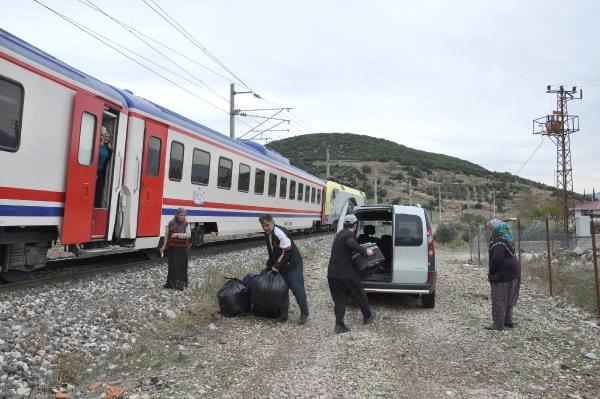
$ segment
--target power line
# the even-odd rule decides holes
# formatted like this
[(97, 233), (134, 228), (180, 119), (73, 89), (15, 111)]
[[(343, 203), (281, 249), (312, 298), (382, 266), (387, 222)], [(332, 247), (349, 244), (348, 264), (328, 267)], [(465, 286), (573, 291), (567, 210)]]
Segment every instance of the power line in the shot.
[(545, 137), (541, 136), (541, 141), (534, 151), (531, 154), (523, 164), (516, 172), (515, 175), (519, 176), (518, 175), (521, 171), (528, 163), (533, 157), (538, 150), (540, 149), (544, 142), (544, 138)]

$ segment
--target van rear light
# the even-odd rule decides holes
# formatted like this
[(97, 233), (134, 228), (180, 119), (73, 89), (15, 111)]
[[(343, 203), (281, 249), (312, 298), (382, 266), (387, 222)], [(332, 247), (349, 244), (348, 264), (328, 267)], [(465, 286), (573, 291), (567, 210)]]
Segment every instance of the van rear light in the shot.
[(432, 230), (430, 227), (427, 232), (428, 248), (428, 259), (430, 260), (434, 257), (435, 253), (435, 249), (433, 235)]
[(427, 283), (433, 284), (435, 280), (436, 276), (436, 272), (434, 271), (430, 271), (428, 272)]

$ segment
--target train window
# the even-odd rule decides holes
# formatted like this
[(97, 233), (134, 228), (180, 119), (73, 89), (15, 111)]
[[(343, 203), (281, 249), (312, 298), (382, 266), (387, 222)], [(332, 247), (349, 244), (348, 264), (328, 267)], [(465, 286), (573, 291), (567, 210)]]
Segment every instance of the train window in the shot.
[(294, 200), (296, 196), (296, 182), (293, 180), (290, 181), (289, 198), (290, 200)]
[(271, 173), (269, 174), (268, 189), (268, 195), (274, 197), (276, 196), (277, 180), (277, 175)]
[(305, 202), (309, 202), (310, 198), (310, 188), (309, 186), (305, 186), (304, 200)]
[(81, 119), (78, 156), (79, 165), (86, 166), (92, 165), (93, 161), (95, 143), (95, 139), (97, 119), (95, 115), (83, 111)]
[(219, 162), (217, 185), (219, 188), (230, 189), (232, 180), (232, 168), (233, 164), (232, 160), (220, 156)]
[(238, 186), (238, 191), (247, 192), (249, 191), (250, 183), (250, 177), (251, 169), (249, 165), (243, 164), (240, 163), (239, 167)]
[(298, 201), (302, 201), (303, 199), (304, 185), (301, 183), (299, 183), (298, 186)]
[(281, 177), (280, 180), (280, 198), (284, 198), (284, 200), (287, 196), (287, 178)]
[(318, 190), (317, 192), (316, 199), (316, 203), (319, 204), (321, 203), (321, 190)]
[(160, 158), (162, 142), (159, 138), (154, 136), (150, 136), (149, 141), (147, 159), (147, 176), (152, 177), (158, 177), (160, 173)]
[(210, 153), (199, 149), (194, 149), (192, 162), (191, 181), (193, 184), (208, 185), (209, 183), (210, 167), (210, 161), (211, 157)]
[(179, 142), (173, 141), (171, 145), (170, 159), (169, 168), (169, 179), (173, 181), (181, 181), (183, 172), (184, 154), (184, 145)]
[(312, 186), (311, 193), (311, 203), (315, 203), (316, 195), (316, 189), (313, 187)]
[(18, 150), (20, 143), (21, 127), (24, 93), (23, 86), (15, 82), (0, 78), (0, 150), (10, 151), (13, 152)]
[(254, 191), (256, 195), (257, 194), (261, 195), (264, 193), (265, 175), (265, 171), (257, 168), (255, 172), (255, 187)]

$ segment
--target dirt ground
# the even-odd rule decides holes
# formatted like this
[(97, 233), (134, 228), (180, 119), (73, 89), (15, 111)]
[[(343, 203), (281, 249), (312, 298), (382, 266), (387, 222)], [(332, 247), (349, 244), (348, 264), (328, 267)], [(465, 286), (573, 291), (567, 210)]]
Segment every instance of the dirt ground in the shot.
[[(351, 398), (379, 397), (400, 398), (600, 398), (600, 361), (587, 358), (585, 354), (600, 355), (600, 330), (591, 315), (532, 289), (524, 280), (519, 303), (515, 310), (516, 329), (502, 332), (487, 332), (483, 327), (490, 322), (489, 286), (486, 279), (487, 269), (468, 264), (468, 254), (437, 250), (437, 302), (434, 309), (424, 309), (417, 297), (372, 295), (370, 301), (377, 317), (375, 324), (363, 326), (360, 311), (355, 306), (347, 309), (346, 320), (352, 332), (334, 335), (333, 304), (327, 287), (326, 271), (332, 237), (302, 238), (298, 243), (304, 258), (306, 283), (311, 315), (308, 325), (297, 326), (298, 308), (292, 296), (290, 321), (280, 324), (250, 316), (238, 318), (218, 318), (200, 325), (184, 326), (175, 322), (166, 323), (160, 333), (133, 354), (129, 354), (104, 380), (118, 379), (131, 398), (261, 397), (277, 398), (298, 397)], [(262, 256), (261, 248), (250, 250), (247, 256)], [(99, 398), (98, 392), (89, 392), (89, 397)]]

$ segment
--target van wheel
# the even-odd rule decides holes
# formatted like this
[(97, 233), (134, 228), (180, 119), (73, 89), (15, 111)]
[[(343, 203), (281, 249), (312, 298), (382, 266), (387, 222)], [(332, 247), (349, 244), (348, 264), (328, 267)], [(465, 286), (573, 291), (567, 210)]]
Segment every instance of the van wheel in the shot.
[(422, 303), (424, 308), (434, 308), (435, 304), (435, 290), (433, 293), (425, 295), (422, 295)]
[(159, 258), (160, 257), (160, 253), (159, 249), (155, 248), (148, 248), (143, 251), (144, 255), (147, 260), (154, 260)]

